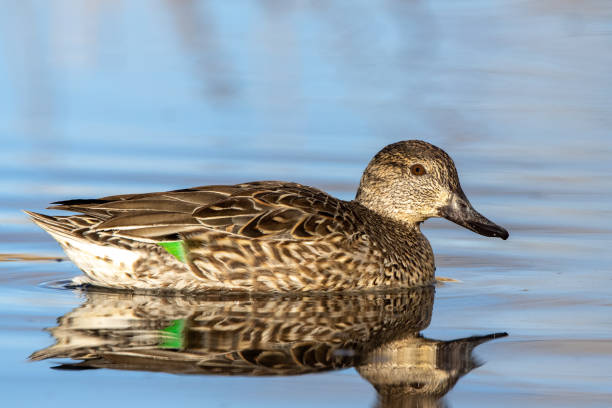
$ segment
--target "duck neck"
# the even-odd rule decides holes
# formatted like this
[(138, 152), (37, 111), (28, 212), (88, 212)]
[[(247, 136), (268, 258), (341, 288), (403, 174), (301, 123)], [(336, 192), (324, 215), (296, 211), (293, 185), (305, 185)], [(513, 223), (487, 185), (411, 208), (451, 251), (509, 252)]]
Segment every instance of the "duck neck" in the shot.
[(420, 224), (428, 218), (418, 214), (395, 211), (387, 206), (375, 201), (371, 202), (365, 201), (366, 202), (356, 199), (355, 202), (381, 217), (392, 223), (399, 224), (406, 228), (417, 229), (418, 232)]
[(354, 199), (354, 207), (356, 215), (363, 221), (363, 225), (370, 226), (380, 231), (381, 233), (384, 232), (386, 236), (398, 236), (417, 235), (415, 234), (421, 235), (420, 226), (423, 221), (420, 217), (404, 217), (394, 216), (388, 212), (383, 212), (370, 208)]
[[(398, 197), (396, 200), (382, 200), (381, 197), (385, 195), (383, 191), (376, 191), (360, 186), (358, 190), (354, 201), (371, 211), (383, 217), (411, 228), (418, 228), (418, 225), (427, 219), (428, 217), (409, 211), (401, 204), (402, 199)], [(389, 197), (389, 193), (385, 196)], [(403, 206), (404, 210), (400, 210)]]

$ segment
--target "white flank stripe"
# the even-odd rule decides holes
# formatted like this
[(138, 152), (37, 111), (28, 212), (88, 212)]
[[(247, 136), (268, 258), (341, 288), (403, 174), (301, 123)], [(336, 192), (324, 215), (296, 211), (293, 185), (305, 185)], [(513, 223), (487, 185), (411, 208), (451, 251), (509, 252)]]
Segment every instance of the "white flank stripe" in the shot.
[(50, 233), (63, 246), (66, 253), (71, 260), (94, 282), (111, 286), (123, 286), (131, 280), (127, 275), (132, 273), (134, 268), (134, 264), (140, 257), (137, 252), (110, 246), (96, 245), (88, 241), (71, 238), (62, 235)]

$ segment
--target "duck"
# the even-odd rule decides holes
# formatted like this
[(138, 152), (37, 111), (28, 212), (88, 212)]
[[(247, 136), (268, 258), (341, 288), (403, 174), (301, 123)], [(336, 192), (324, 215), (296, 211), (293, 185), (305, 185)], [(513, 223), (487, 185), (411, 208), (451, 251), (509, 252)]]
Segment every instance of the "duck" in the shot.
[(276, 292), (345, 291), (407, 288), (433, 284), (435, 280), (435, 262), (431, 245), (420, 229), (422, 223), (430, 217), (442, 217), (484, 236), (508, 239), (507, 230), (489, 220), (474, 209), (462, 189), (454, 162), (442, 149), (422, 140), (408, 140), (387, 145), (373, 157), (363, 173), (355, 198), (349, 201), (337, 198), (319, 189), (293, 182), (275, 181), (260, 181), (229, 185), (210, 185), (163, 192), (115, 195), (94, 199), (74, 199), (56, 202), (49, 209), (71, 211), (76, 215), (55, 216), (26, 211), (33, 221), (54, 238), (84, 274), (73, 279), (73, 284), (128, 290), (196, 292), (218, 291)]

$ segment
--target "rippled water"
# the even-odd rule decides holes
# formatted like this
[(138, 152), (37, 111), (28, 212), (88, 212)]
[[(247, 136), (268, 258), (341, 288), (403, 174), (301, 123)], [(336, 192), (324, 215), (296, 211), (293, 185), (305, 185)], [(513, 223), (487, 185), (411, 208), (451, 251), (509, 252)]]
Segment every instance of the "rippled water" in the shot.
[[(0, 386), (6, 403), (18, 406), (48, 405), (249, 406), (428, 406), (612, 406), (612, 209), (612, 80), (612, 7), (607, 1), (494, 1), (483, 2), (362, 1), (134, 2), (21, 2), (4, 4), (0, 19), (0, 230)], [(439, 285), (431, 302), (396, 301), (386, 315), (377, 312), (389, 299), (286, 300), (256, 303), (260, 327), (318, 313), (330, 336), (293, 337), (317, 349), (338, 346), (315, 370), (302, 365), (304, 372), (321, 371), (315, 374), (253, 377), (252, 370), (236, 376), (167, 374), (195, 366), (158, 362), (155, 370), (115, 344), (115, 352), (129, 360), (102, 358), (99, 370), (51, 370), (76, 361), (63, 358), (85, 354), (56, 353), (48, 360), (28, 362), (29, 355), (63, 341), (95, 356), (113, 343), (133, 345), (133, 335), (144, 345), (183, 349), (184, 364), (193, 348), (216, 361), (236, 332), (205, 333), (212, 327), (192, 316), (227, 317), (237, 313), (236, 327), (253, 323), (253, 299), (163, 299), (62, 290), (46, 284), (79, 274), (52, 239), (29, 221), (20, 209), (42, 210), (50, 201), (264, 179), (284, 179), (320, 187), (346, 200), (353, 197), (360, 175), (371, 156), (386, 143), (417, 137), (441, 146), (455, 159), (465, 191), (477, 209), (510, 231), (509, 241), (486, 239), (441, 219), (426, 222), (423, 229), (437, 254), (438, 275), (460, 281)], [(377, 361), (394, 361), (407, 371), (417, 368), (458, 380), (443, 397), (388, 399), (374, 388), (387, 374)], [(271, 343), (263, 357), (251, 369), (266, 367), (289, 351), (287, 344)], [(470, 342), (454, 350), (451, 341), (508, 332), (471, 350)], [(419, 316), (415, 309), (431, 316), (418, 324), (400, 319)], [(348, 315), (363, 319), (359, 328), (341, 322)], [(299, 356), (322, 356), (301, 347)], [(78, 327), (79, 318), (97, 327)], [(266, 307), (278, 313), (266, 319)]]

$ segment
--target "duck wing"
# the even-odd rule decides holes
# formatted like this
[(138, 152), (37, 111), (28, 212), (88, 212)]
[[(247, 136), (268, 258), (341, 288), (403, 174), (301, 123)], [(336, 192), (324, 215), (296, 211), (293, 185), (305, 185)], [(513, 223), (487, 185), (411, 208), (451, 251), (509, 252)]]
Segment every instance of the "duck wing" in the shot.
[(90, 227), (90, 231), (110, 232), (115, 235), (148, 242), (156, 242), (178, 239), (181, 235), (206, 230), (214, 230), (242, 237), (257, 239), (279, 239), (314, 240), (338, 231), (351, 232), (353, 224), (350, 211), (346, 211), (347, 203), (317, 189), (295, 183), (270, 181), (230, 185), (204, 186), (166, 192), (109, 196), (91, 200), (71, 200), (54, 203), (51, 209), (74, 211), (99, 221)]

